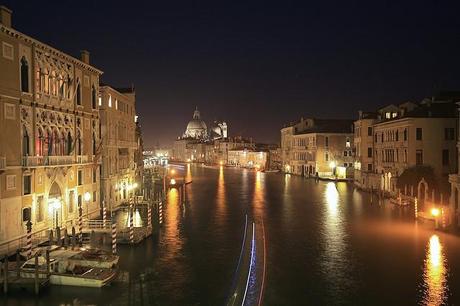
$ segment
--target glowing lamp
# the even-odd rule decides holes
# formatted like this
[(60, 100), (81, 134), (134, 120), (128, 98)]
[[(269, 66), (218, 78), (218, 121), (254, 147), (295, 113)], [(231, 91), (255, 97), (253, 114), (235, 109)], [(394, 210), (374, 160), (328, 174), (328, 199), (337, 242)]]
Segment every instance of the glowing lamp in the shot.
[(441, 211), (437, 208), (432, 208), (431, 211), (432, 216), (435, 217), (439, 216), (440, 212)]
[(90, 193), (89, 192), (85, 192), (84, 196), (84, 200), (87, 202), (90, 201), (91, 197)]
[(335, 168), (336, 167), (336, 163), (333, 161), (332, 160), (329, 164), (330, 169), (331, 168)]
[(175, 185), (176, 183), (175, 179), (171, 179), (170, 182), (171, 185)]
[(134, 189), (138, 187), (138, 184), (136, 183), (134, 183), (132, 187), (134, 188)]
[(171, 174), (175, 174), (175, 169), (171, 169)]
[(219, 162), (221, 166), (223, 165), (223, 161), (221, 161)]

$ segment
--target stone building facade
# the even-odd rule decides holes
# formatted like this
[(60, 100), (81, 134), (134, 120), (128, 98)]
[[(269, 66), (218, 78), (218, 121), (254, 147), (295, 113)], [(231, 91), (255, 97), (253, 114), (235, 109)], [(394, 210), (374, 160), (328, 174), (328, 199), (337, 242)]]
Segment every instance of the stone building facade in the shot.
[[(90, 217), (98, 215), (100, 211), (99, 179), (100, 155), (100, 135), (97, 96), (101, 71), (89, 65), (89, 52), (82, 50), (81, 59), (77, 59), (46, 44), (13, 29), (11, 25), (11, 11), (4, 7), (0, 7), (0, 131), (0, 209), (0, 241), (6, 241), (26, 234), (26, 221), (32, 221), (32, 231), (44, 230), (51, 227), (75, 224), (81, 207), (83, 215)], [(84, 201), (84, 194), (89, 195), (90, 201)]]
[(99, 103), (102, 141), (103, 146), (102, 155), (101, 188), (101, 197), (106, 206), (109, 210), (114, 210), (122, 203), (128, 201), (129, 197), (133, 195), (135, 183), (139, 181), (136, 177), (137, 176), (138, 142), (136, 135), (136, 121), (135, 92), (133, 88), (114, 88), (107, 85), (100, 85)]

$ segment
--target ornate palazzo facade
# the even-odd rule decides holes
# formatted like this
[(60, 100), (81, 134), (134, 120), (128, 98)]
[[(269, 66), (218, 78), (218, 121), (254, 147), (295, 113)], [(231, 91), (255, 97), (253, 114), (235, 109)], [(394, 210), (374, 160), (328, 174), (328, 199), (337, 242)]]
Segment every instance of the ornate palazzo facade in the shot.
[[(15, 30), (11, 26), (11, 11), (0, 6), (0, 131), (0, 213), (0, 241), (4, 242), (20, 237), (26, 233), (26, 222), (32, 221), (32, 233), (58, 226), (68, 226), (75, 224), (80, 212), (89, 217), (99, 215), (99, 180), (101, 148), (98, 106), (97, 98), (99, 79), (102, 72), (89, 64), (89, 52), (82, 51), (81, 61)], [(89, 195), (90, 201), (84, 201), (84, 194)]]

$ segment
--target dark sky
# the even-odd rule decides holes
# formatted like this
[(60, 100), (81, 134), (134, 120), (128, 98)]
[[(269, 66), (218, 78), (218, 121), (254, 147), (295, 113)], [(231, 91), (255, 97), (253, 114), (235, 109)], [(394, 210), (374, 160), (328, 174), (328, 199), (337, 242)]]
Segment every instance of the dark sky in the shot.
[(167, 145), (176, 137), (182, 134), (195, 106), (199, 108), (205, 120), (223, 119), (229, 123), (229, 134), (249, 136), (264, 142), (276, 142), (279, 138), (279, 130), (282, 124), (303, 116), (339, 118), (355, 118), (359, 109), (372, 110), (382, 105), (410, 100), (418, 101), (442, 89), (460, 89), (460, 32), (459, 3), (444, 1), (365, 1), (361, 2), (347, 1), (258, 2), (184, 1), (129, 1), (117, 3), (113, 1), (30, 1), (8, 0), (4, 3), (13, 10), (13, 27), (18, 30), (73, 55), (78, 55), (80, 49), (88, 49), (91, 53), (92, 64), (105, 72), (101, 80), (115, 86), (136, 86), (138, 112), (142, 123), (145, 143)]

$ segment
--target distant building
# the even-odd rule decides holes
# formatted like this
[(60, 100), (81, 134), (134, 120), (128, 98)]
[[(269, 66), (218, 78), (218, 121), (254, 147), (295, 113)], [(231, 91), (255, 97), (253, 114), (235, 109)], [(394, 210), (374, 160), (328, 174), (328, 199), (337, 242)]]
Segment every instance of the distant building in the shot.
[(259, 169), (261, 170), (268, 169), (268, 152), (260, 151), (256, 151), (249, 149), (232, 149), (228, 151), (228, 165), (230, 165), (238, 167)]
[(302, 118), (299, 122), (292, 124), (281, 129), (281, 153), (283, 169), (284, 172), (305, 176), (317, 176), (327, 178), (349, 178), (353, 176), (353, 163), (354, 159), (353, 144), (353, 120), (321, 119), (306, 119)]

